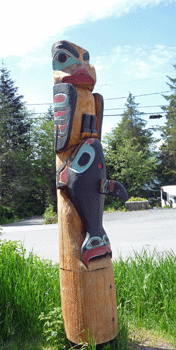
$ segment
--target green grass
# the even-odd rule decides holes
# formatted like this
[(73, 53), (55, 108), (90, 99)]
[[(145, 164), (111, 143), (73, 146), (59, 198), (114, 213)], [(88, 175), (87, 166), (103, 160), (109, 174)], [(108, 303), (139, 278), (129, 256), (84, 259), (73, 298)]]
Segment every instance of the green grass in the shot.
[[(27, 258), (25, 256), (25, 250), (19, 242), (12, 242), (0, 241), (0, 248), (0, 350), (65, 350), (70, 349), (71, 345), (67, 340), (65, 335), (62, 316), (61, 305), (59, 279), (59, 264), (53, 265), (51, 261), (41, 260), (31, 252)], [(119, 334), (114, 340), (96, 349), (105, 350), (126, 350), (129, 348), (130, 328), (152, 330), (161, 333), (172, 341), (176, 338), (176, 257), (174, 253), (170, 252), (163, 255), (159, 255), (155, 252), (148, 254), (145, 250), (141, 255), (136, 254), (126, 260), (120, 258), (113, 262), (116, 289), (119, 324)], [(97, 348), (93, 339), (90, 345), (83, 343), (79, 346), (83, 350), (94, 350)]]
[(28, 336), (33, 338), (42, 332), (43, 326), (41, 321), (39, 321), (39, 315), (43, 312), (47, 313), (52, 310), (55, 305), (61, 306), (59, 278), (59, 266), (52, 266), (52, 261), (41, 260), (31, 252), (28, 258), (25, 258), (25, 249), (17, 242), (11, 242), (1, 241), (0, 244), (0, 322), (0, 340), (6, 340), (18, 334), (22, 336), (27, 334)]
[(115, 279), (117, 299), (117, 303), (119, 312), (125, 315), (125, 319), (138, 326), (144, 326), (148, 329), (158, 329), (158, 330), (168, 334), (171, 338), (176, 339), (176, 269), (176, 256), (172, 251), (161, 255), (156, 253), (155, 250), (151, 255), (144, 250), (142, 254), (135, 253), (135, 256), (129, 258), (125, 261), (121, 258), (116, 262), (113, 263)]

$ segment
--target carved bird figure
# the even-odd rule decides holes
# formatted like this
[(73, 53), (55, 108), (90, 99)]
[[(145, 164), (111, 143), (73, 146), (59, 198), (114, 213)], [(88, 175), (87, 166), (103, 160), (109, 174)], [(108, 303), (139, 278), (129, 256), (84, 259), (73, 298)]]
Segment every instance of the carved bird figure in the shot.
[(61, 189), (67, 186), (69, 196), (85, 226), (86, 236), (81, 248), (81, 254), (82, 260), (87, 267), (88, 261), (93, 258), (107, 253), (111, 254), (111, 249), (108, 237), (102, 225), (102, 220), (105, 194), (116, 196), (128, 200), (128, 195), (123, 185), (116, 181), (106, 180), (106, 168), (101, 141), (101, 131), (103, 115), (103, 98), (99, 93), (92, 94), (96, 80), (96, 75), (94, 67), (89, 62), (89, 53), (82, 48), (67, 41), (57, 41), (52, 47), (52, 57), (54, 84), (53, 94), (54, 98), (55, 143), (56, 153), (70, 152), (68, 157), (57, 170), (56, 175), (56, 187)]

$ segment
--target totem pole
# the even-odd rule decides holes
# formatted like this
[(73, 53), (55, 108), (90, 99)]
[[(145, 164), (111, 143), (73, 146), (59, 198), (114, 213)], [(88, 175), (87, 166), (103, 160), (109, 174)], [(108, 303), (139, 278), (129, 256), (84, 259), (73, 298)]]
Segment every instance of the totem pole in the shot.
[(103, 98), (99, 93), (91, 94), (96, 82), (96, 75), (94, 67), (89, 62), (89, 53), (82, 48), (67, 41), (58, 41), (52, 45), (52, 58), (54, 85), (53, 91), (54, 99), (55, 144), (56, 156), (56, 179), (58, 210), (60, 278), (62, 310), (67, 338), (77, 345), (81, 340), (89, 342), (89, 338), (95, 338), (97, 344), (104, 343), (114, 338), (118, 332), (118, 322), (115, 287), (111, 258), (111, 246), (107, 235), (102, 225), (102, 220), (105, 194), (116, 196), (127, 200), (128, 196), (126, 190), (120, 183), (106, 179), (106, 168), (101, 141), (101, 132), (103, 113)]

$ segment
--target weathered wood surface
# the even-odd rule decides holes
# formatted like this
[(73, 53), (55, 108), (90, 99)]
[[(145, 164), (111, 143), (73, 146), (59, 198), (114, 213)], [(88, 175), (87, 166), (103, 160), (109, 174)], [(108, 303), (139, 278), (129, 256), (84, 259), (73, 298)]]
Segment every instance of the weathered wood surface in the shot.
[(90, 333), (90, 336), (96, 338), (97, 345), (106, 342), (112, 339), (117, 335), (118, 329), (118, 324), (116, 298), (115, 286), (111, 259), (109, 255), (100, 258), (92, 259), (89, 263), (87, 268), (81, 260), (81, 246), (85, 238), (85, 232), (84, 227), (73, 205), (69, 199), (65, 189), (58, 191), (58, 212), (59, 234), (59, 247), (60, 269), (61, 299), (64, 322), (67, 338), (74, 343), (79, 343), (80, 339), (88, 342), (87, 335), (87, 329)]
[[(118, 322), (115, 286), (112, 266), (110, 254), (91, 259), (86, 267), (81, 258), (81, 248), (86, 236), (86, 231), (82, 221), (69, 197), (67, 186), (62, 188), (57, 190), (58, 216), (59, 240), (60, 283), (61, 287), (61, 297), (64, 322), (67, 338), (74, 343), (78, 343), (82, 340), (88, 342), (87, 333), (89, 331), (90, 336), (96, 339), (97, 345), (106, 342), (114, 338), (118, 332)], [(77, 95), (77, 100), (76, 105), (70, 138), (67, 147), (56, 154), (56, 171), (66, 161), (76, 145), (78, 145), (85, 139), (92, 138), (96, 138), (100, 139), (102, 118), (102, 101), (99, 94), (92, 95), (93, 84), (75, 83)], [(82, 121), (82, 117), (85, 113), (98, 116), (96, 125), (97, 133), (81, 132)], [(66, 82), (70, 83), (70, 78), (69, 73), (74, 74), (74, 70), (78, 67), (73, 64), (71, 68), (66, 68), (65, 71), (57, 71), (55, 68), (53, 72), (54, 80), (54, 84)], [(88, 54), (85, 50), (74, 44), (69, 43), (75, 49), (80, 52), (80, 57), (79, 68), (84, 55)], [(95, 85), (96, 79), (95, 71), (90, 64), (86, 64), (86, 69), (90, 73)], [(62, 46), (67, 47), (67, 42), (60, 42)], [(68, 48), (72, 51), (71, 46)]]
[[(95, 337), (97, 344), (104, 343), (114, 338), (117, 334), (118, 324), (116, 304), (115, 289), (113, 273), (111, 266), (101, 269), (97, 269), (97, 263), (91, 261), (89, 271), (82, 272), (71, 270), (60, 270), (61, 282), (61, 290), (63, 313), (67, 338), (75, 343), (79, 343), (80, 339), (84, 341), (89, 342), (87, 335), (88, 330), (91, 338)], [(108, 263), (107, 258), (103, 258), (105, 264)]]

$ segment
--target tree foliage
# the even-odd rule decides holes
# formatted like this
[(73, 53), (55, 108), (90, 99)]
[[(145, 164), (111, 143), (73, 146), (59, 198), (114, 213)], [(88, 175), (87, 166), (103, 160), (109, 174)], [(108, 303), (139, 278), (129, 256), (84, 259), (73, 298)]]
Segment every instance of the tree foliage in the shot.
[(53, 119), (54, 117), (52, 108), (50, 107), (44, 117), (45, 118), (39, 118), (32, 133), (32, 137), (31, 141), (32, 145), (32, 162), (33, 166), (34, 176), (36, 180), (39, 192), (41, 197), (43, 210), (50, 204), (54, 206), (54, 210), (56, 211), (56, 205), (57, 207), (56, 198), (56, 184), (55, 180), (56, 176), (55, 163), (54, 133), (54, 123)]
[[(163, 142), (160, 148), (159, 159), (158, 173), (158, 177), (162, 185), (176, 185), (176, 78), (167, 77), (170, 82), (166, 84), (168, 84), (171, 90), (171, 94), (168, 96), (164, 96), (169, 105), (161, 107), (166, 114), (166, 122), (164, 126), (160, 128), (161, 132), (161, 135)], [(176, 65), (174, 65), (175, 70), (176, 69)]]
[(53, 119), (53, 113), (51, 107), (41, 121), (40, 116), (36, 118), (24, 108), (23, 95), (18, 95), (18, 91), (10, 77), (10, 73), (2, 65), (0, 79), (0, 206), (10, 208), (17, 217), (21, 217), (30, 216), (34, 214), (42, 215), (50, 202), (56, 208), (55, 171), (54, 139), (53, 128), (54, 130)]
[(129, 196), (143, 196), (152, 185), (152, 181), (155, 177), (156, 163), (156, 157), (152, 152), (152, 148), (151, 148), (153, 140), (151, 131), (145, 128), (146, 122), (141, 117), (141, 113), (137, 110), (138, 104), (135, 103), (134, 98), (130, 92), (125, 107), (125, 111), (119, 124), (113, 129), (111, 133), (107, 134), (104, 140), (105, 144), (105, 154), (107, 169), (107, 177), (121, 182), (127, 190)]
[(0, 205), (9, 207), (12, 209), (17, 210), (21, 196), (24, 196), (24, 188), (23, 173), (26, 172), (30, 165), (28, 157), (29, 155), (29, 128), (30, 126), (28, 118), (28, 114), (24, 107), (24, 103), (22, 102), (23, 96), (18, 94), (13, 82), (9, 77), (10, 73), (2, 66), (0, 80)]
[[(53, 110), (51, 106), (44, 116), (39, 115), (35, 116), (24, 108), (23, 96), (18, 94), (18, 89), (10, 77), (10, 72), (2, 65), (0, 72), (0, 214), (4, 216), (6, 212), (10, 216), (13, 214), (19, 217), (30, 216), (36, 214), (40, 215), (44, 213), (45, 209), (51, 205), (56, 209), (55, 163)], [(120, 182), (126, 187), (129, 197), (134, 196), (148, 197), (153, 195), (153, 191), (161, 185), (176, 184), (176, 79), (168, 77), (171, 94), (168, 96), (164, 96), (169, 105), (162, 108), (166, 115), (166, 123), (161, 129), (161, 135), (163, 142), (157, 157), (153, 147), (154, 143), (151, 129), (146, 128), (146, 121), (142, 118), (142, 114), (138, 109), (139, 104), (135, 102), (134, 96), (130, 93), (127, 99), (121, 121), (110, 133), (106, 135), (103, 141), (107, 170), (107, 178), (116, 180)], [(115, 203), (113, 198), (107, 196), (105, 201)]]

